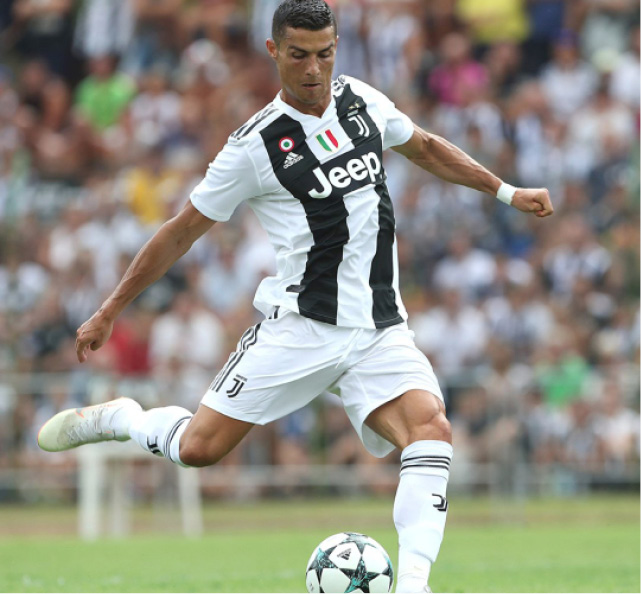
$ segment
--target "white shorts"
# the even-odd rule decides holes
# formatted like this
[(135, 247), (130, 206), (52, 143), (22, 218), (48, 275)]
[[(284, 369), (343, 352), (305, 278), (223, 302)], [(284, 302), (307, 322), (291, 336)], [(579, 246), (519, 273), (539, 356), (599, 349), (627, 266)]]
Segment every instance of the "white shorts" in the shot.
[(443, 400), (439, 384), (428, 360), (413, 342), (413, 334), (405, 323), (379, 330), (343, 328), (305, 318), (294, 312), (282, 309), (244, 333), (237, 347), (202, 399), (202, 404), (232, 418), (263, 425), (301, 408), (325, 391), (332, 391), (340, 396), (347, 415), (367, 450), (377, 457), (384, 457), (395, 447), (364, 424), (372, 410), (412, 389), (426, 390)]

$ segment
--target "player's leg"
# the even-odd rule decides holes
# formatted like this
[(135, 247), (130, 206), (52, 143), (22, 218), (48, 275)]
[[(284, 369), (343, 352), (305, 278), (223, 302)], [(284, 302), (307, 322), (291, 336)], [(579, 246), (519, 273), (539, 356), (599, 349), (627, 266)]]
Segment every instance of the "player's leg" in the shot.
[(445, 409), (439, 385), (428, 360), (415, 346), (411, 333), (405, 325), (397, 325), (369, 336), (364, 334), (358, 357), (337, 383), (346, 412), (366, 448), (375, 456), (383, 457), (396, 447), (401, 450), (402, 463), (400, 480), (395, 501), (394, 517), (399, 536), (399, 555), (397, 592), (420, 592), (426, 589), (431, 565), (436, 559), (442, 539), (447, 509), (446, 490), (452, 453), (450, 425), (445, 416)]
[(202, 404), (186, 428), (179, 443), (179, 456), (182, 463), (188, 466), (202, 467), (215, 464), (235, 448), (255, 424), (231, 418)]
[(366, 423), (371, 429), (401, 450), (401, 465), (400, 480), (394, 504), (394, 520), (399, 536), (399, 556), (397, 592), (418, 592), (426, 590), (431, 566), (436, 560), (443, 537), (448, 507), (446, 493), (452, 453), (450, 425), (445, 416), (445, 408), (441, 399), (427, 391), (413, 389), (376, 409), (368, 416)]
[(162, 456), (179, 465), (201, 467), (215, 464), (237, 446), (254, 425), (248, 422), (232, 418), (202, 405), (193, 415), (185, 409), (175, 406), (152, 409), (139, 414), (130, 425), (129, 434), (143, 449)]
[(87, 444), (113, 440), (122, 441), (133, 439), (144, 449), (154, 454), (163, 456), (176, 463), (186, 466), (203, 466), (216, 463), (237, 445), (253, 426), (253, 424), (232, 418), (203, 406), (194, 415), (185, 408), (174, 406), (162, 407), (143, 411), (138, 403), (128, 398), (119, 398), (112, 401), (82, 408), (70, 409), (57, 414), (44, 425), (38, 435), (38, 443), (42, 449), (53, 452), (66, 450)]

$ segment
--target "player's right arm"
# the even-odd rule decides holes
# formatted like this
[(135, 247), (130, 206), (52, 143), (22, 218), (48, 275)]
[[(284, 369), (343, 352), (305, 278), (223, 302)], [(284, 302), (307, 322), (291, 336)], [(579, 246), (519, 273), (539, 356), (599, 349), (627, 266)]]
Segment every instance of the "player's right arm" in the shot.
[[(430, 133), (415, 125), (413, 134), (405, 144), (393, 147), (398, 152), (414, 163), (445, 181), (466, 186), (497, 197), (498, 188), (503, 184), (500, 179), (460, 149), (442, 137)], [(554, 211), (547, 188), (516, 188), (511, 205), (521, 211), (533, 214), (538, 217), (546, 217), (552, 215)]]
[(185, 207), (173, 218), (164, 223), (147, 243), (141, 248), (118, 285), (96, 313), (77, 330), (76, 349), (78, 359), (81, 363), (87, 360), (88, 349), (95, 351), (105, 344), (111, 335), (114, 323), (119, 314), (144, 290), (164, 275), (174, 263), (188, 251), (194, 242), (213, 226), (215, 221), (202, 214), (188, 201)]

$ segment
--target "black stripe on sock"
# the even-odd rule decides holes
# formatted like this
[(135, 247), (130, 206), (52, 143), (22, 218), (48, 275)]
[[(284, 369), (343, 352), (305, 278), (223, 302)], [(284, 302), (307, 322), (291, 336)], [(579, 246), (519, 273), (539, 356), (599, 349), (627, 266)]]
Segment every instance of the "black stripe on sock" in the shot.
[(422, 460), (402, 461), (401, 464), (403, 465), (410, 464), (408, 465), (423, 464), (437, 464), (446, 466), (450, 467), (450, 463), (449, 461), (439, 460), (432, 460), (426, 459), (428, 460)]
[(403, 462), (407, 461), (416, 460), (430, 459), (431, 460), (441, 460), (451, 462), (452, 457), (448, 456), (437, 456), (425, 455), (423, 456), (415, 456), (411, 457), (403, 458), (402, 459)]
[(169, 448), (171, 441), (178, 429), (184, 421), (193, 418), (190, 416), (186, 416), (177, 421), (176, 423), (170, 431), (167, 436), (164, 443), (165, 448), (163, 453), (165, 457), (170, 459), (169, 454)]
[(443, 469), (448, 471), (450, 470), (449, 466), (440, 464), (423, 464), (416, 463), (412, 464), (405, 464), (401, 465), (401, 471), (410, 468), (422, 467), (427, 468), (436, 468)]

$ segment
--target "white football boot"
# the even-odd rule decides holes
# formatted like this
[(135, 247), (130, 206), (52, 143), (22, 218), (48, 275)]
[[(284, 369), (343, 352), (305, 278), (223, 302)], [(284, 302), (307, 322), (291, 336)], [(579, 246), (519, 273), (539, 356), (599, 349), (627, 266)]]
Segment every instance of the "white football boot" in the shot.
[(122, 427), (123, 423), (113, 424), (116, 413), (134, 414), (142, 411), (142, 407), (135, 401), (129, 398), (122, 397), (105, 403), (81, 408), (68, 409), (57, 414), (44, 424), (39, 433), (37, 439), (40, 448), (49, 452), (55, 452), (67, 450), (86, 444), (113, 440), (126, 441), (130, 439), (129, 434)]

